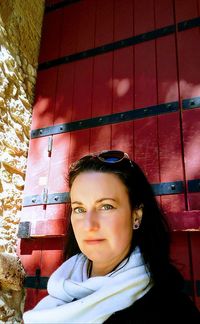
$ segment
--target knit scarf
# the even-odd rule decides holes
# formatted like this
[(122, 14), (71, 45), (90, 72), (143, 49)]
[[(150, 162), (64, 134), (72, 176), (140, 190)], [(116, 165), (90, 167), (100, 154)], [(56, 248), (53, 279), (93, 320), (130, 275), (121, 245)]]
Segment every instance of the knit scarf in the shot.
[(145, 295), (152, 286), (150, 282), (150, 276), (146, 268), (138, 246), (127, 259), (123, 260), (115, 270), (104, 276), (100, 276), (88, 278), (87, 274), (88, 264), (89, 260), (82, 254), (78, 254), (72, 257), (62, 264), (50, 277), (47, 288), (49, 295), (40, 301), (34, 309), (24, 313), (23, 319), (25, 324), (28, 323), (102, 323), (112, 315), (113, 313), (126, 308), (133, 304), (138, 299)]

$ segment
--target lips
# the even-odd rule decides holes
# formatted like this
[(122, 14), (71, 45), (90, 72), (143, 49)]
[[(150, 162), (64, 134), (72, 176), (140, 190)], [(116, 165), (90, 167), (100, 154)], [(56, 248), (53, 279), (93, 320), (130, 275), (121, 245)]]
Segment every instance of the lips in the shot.
[(88, 244), (92, 244), (90, 245), (97, 244), (98, 244), (104, 241), (104, 239), (87, 239), (84, 241)]

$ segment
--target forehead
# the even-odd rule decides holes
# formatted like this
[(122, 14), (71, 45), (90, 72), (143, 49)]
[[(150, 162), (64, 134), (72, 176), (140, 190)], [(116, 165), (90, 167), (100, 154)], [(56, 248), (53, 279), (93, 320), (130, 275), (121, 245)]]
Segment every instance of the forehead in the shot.
[(128, 192), (126, 187), (122, 181), (117, 175), (113, 173), (104, 172), (86, 171), (88, 172), (83, 172), (78, 175), (75, 179), (72, 185), (70, 194), (72, 199), (76, 195), (80, 196), (80, 198), (92, 195), (93, 197), (98, 196), (98, 198), (102, 198), (100, 196), (112, 195), (113, 196), (120, 196), (127, 195), (127, 191)]

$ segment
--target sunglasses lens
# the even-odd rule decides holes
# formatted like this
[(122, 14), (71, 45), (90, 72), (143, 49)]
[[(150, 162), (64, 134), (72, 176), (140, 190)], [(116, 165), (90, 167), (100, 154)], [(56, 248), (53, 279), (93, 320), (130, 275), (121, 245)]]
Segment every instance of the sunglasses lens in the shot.
[(101, 160), (108, 163), (115, 163), (121, 161), (124, 157), (124, 152), (120, 151), (106, 151), (108, 152), (103, 152), (98, 156), (100, 159)]

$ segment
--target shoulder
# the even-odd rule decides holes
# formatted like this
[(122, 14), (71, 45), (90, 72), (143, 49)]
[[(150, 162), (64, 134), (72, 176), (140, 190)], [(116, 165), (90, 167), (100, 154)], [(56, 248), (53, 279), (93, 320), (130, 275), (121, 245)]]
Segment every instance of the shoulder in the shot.
[(200, 313), (188, 296), (180, 291), (172, 290), (161, 290), (154, 287), (148, 291), (148, 293), (129, 307), (112, 315), (106, 322), (108, 324), (110, 323), (121, 322), (125, 324), (146, 324), (151, 323), (158, 324), (179, 323), (184, 324), (188, 323), (193, 324), (200, 324)]

